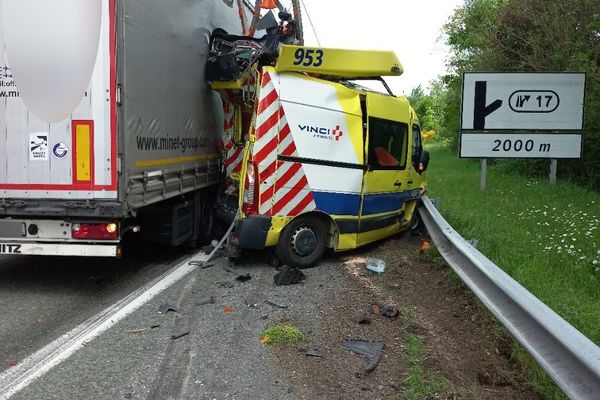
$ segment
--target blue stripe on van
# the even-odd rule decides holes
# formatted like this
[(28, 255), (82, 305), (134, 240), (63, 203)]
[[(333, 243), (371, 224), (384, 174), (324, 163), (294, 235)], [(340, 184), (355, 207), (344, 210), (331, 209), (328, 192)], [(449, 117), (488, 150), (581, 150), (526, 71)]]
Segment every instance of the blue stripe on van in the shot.
[(368, 194), (364, 196), (363, 209), (362, 215), (369, 215), (385, 213), (399, 210), (402, 207), (403, 203), (411, 199), (419, 198), (419, 189), (394, 193)]
[(360, 205), (360, 194), (335, 193), (331, 192), (317, 192), (313, 192), (316, 205), (319, 210), (331, 215), (347, 215), (358, 216)]

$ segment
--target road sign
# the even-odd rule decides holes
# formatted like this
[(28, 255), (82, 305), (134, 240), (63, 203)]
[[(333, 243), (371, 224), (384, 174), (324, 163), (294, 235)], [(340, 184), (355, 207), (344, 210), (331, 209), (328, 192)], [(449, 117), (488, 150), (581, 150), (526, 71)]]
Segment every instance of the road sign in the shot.
[(461, 137), (460, 158), (537, 158), (560, 159), (577, 159), (581, 157), (582, 139), (581, 134), (554, 134), (506, 133), (490, 132), (492, 133), (463, 133)]
[(586, 77), (585, 73), (465, 73), (463, 77), (463, 93), (461, 131), (519, 130), (534, 131), (583, 131), (584, 94)]

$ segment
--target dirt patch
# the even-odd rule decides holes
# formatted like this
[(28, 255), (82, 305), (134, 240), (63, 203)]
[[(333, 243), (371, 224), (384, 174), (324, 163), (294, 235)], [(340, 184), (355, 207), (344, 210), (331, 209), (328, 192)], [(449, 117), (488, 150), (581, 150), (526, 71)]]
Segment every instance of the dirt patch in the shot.
[[(511, 359), (511, 345), (509, 340), (468, 289), (450, 278), (448, 268), (419, 255), (420, 237), (405, 235), (341, 256), (332, 256), (328, 261), (336, 264), (342, 276), (330, 294), (328, 303), (320, 306), (317, 329), (306, 332), (306, 341), (300, 345), (273, 347), (272, 351), (282, 371), (295, 387), (294, 391), (305, 398), (350, 399), (378, 398), (383, 399), (416, 398), (411, 389), (411, 373), (417, 367), (434, 377), (436, 391), (423, 398), (463, 399), (542, 399), (524, 380), (520, 368)], [(380, 363), (374, 371), (365, 374), (366, 358), (343, 350), (342, 345), (345, 339), (382, 340), (385, 345)], [(398, 306), (401, 315), (395, 318), (372, 315), (372, 304), (389, 304)], [(386, 262), (385, 274), (372, 276), (364, 267), (367, 257), (378, 257)], [(407, 341), (410, 336), (422, 344), (422, 352), (416, 361), (410, 359)], [(307, 356), (307, 351), (317, 350), (321, 357)]]

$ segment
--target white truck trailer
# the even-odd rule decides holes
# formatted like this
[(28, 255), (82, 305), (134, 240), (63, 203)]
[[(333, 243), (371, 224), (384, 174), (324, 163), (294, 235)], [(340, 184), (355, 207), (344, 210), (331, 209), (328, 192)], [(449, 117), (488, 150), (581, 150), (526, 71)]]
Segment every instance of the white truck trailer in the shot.
[(139, 231), (144, 239), (174, 245), (201, 240), (210, 223), (208, 205), (222, 169), (218, 143), (223, 130), (221, 101), (205, 82), (205, 66), (211, 32), (218, 27), (233, 33), (243, 33), (238, 4), (231, 0), (0, 0), (0, 254), (68, 255), (113, 257), (121, 254), (121, 241), (128, 232)]

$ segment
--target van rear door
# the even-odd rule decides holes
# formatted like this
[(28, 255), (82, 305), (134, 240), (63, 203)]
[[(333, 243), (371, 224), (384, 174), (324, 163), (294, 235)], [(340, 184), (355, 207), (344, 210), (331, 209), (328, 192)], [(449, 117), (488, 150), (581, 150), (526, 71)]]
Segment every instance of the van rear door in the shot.
[(117, 199), (116, 80), (115, 0), (56, 0), (52, 1), (23, 0), (0, 3), (0, 161), (0, 198), (73, 199)]

